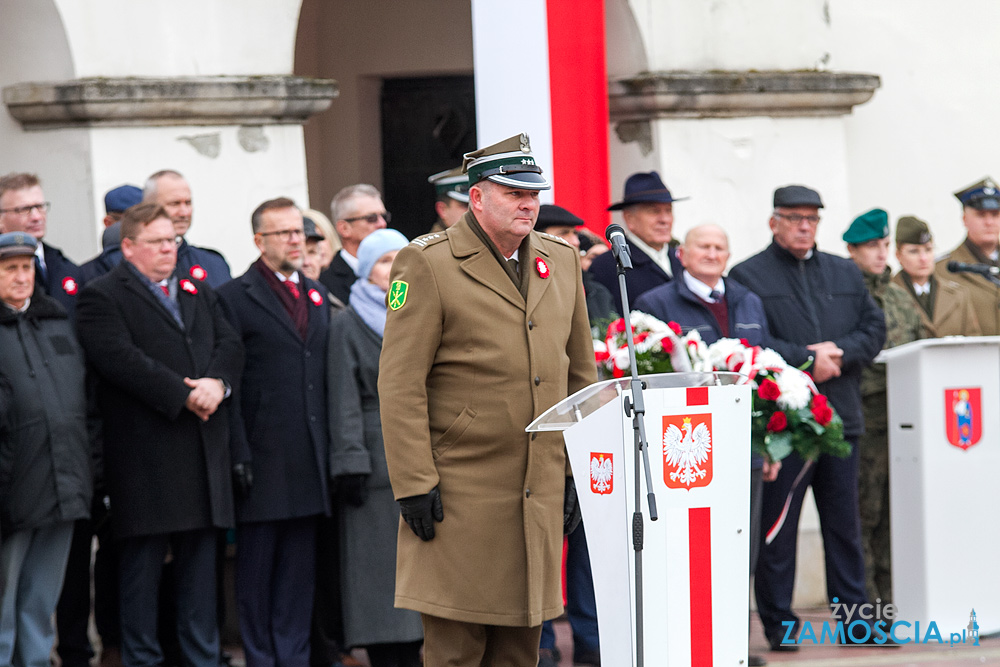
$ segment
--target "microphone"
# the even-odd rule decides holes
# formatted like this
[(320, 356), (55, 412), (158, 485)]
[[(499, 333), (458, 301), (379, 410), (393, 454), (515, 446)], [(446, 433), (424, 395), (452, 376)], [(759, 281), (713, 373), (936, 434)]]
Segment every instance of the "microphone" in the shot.
[(624, 269), (629, 269), (633, 268), (631, 260), (629, 247), (624, 233), (624, 229), (618, 223), (613, 223), (607, 227), (605, 235), (607, 240), (610, 242), (612, 252), (620, 267)]
[(1000, 276), (1000, 268), (985, 264), (974, 263), (973, 264), (955, 261), (948, 261), (947, 266), (948, 272), (958, 273), (962, 272), (973, 273), (985, 276)]

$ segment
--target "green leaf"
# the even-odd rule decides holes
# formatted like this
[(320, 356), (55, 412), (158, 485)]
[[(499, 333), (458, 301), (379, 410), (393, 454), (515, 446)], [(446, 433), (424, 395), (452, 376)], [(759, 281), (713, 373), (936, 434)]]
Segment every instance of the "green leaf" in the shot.
[(766, 450), (768, 455), (772, 461), (778, 461), (788, 456), (793, 451), (791, 434), (788, 430), (777, 433), (771, 433), (765, 437)]

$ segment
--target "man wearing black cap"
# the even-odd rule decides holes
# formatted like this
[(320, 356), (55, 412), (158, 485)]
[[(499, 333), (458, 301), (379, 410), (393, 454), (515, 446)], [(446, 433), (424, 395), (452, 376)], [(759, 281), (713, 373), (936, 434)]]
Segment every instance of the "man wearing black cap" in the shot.
[[(646, 173), (635, 173), (626, 180), (623, 200), (610, 206), (609, 211), (622, 210), (627, 229), (626, 233), (631, 247), (632, 269), (625, 273), (629, 300), (632, 304), (642, 293), (669, 281), (683, 270), (676, 256), (677, 241), (672, 238), (673, 213), (672, 203), (687, 198), (674, 198), (656, 171)], [(617, 311), (622, 312), (619, 282), (617, 274), (617, 263), (611, 252), (594, 260), (590, 268), (591, 273), (613, 294)]]
[[(881, 350), (886, 335), (883, 315), (869, 295), (858, 268), (849, 260), (816, 250), (815, 237), (823, 204), (817, 191), (795, 184), (775, 190), (770, 225), (774, 240), (766, 249), (731, 269), (730, 277), (752, 289), (763, 302), (771, 335), (765, 344), (778, 352), (792, 367), (811, 363), (807, 369), (843, 419), (845, 439), (852, 445), (851, 455), (844, 459), (823, 455), (808, 467), (794, 452), (784, 459), (777, 479), (763, 490), (762, 524), (767, 536), (760, 554), (754, 583), (759, 614), (770, 646), (776, 650), (797, 648), (797, 644), (781, 644), (786, 632), (785, 622), (794, 623), (794, 638), (801, 624), (792, 610), (798, 520), (806, 487), (811, 484), (823, 529), (828, 594), (846, 605), (866, 603), (865, 563), (861, 544), (858, 498), (858, 438), (864, 429), (860, 387), (861, 372)], [(790, 506), (784, 506), (794, 486)], [(794, 485), (801, 472), (801, 483)]]
[(991, 336), (1000, 334), (1000, 287), (984, 276), (972, 273), (952, 273), (947, 270), (947, 264), (951, 261), (1000, 267), (1000, 190), (989, 176), (953, 194), (963, 205), (963, 222), (967, 230), (967, 237), (956, 249), (937, 262), (935, 272), (942, 279), (953, 280), (968, 288), (981, 330), (982, 335)]
[(437, 221), (432, 225), (430, 232), (441, 232), (457, 223), (468, 209), (468, 191), (469, 187), (467, 175), (460, 166), (453, 169), (437, 173), (429, 177), (428, 181), (434, 185), (436, 194), (435, 208), (437, 215)]
[(526, 134), (465, 155), (470, 185), (470, 211), (448, 231), (420, 237), (401, 250), (393, 263), (378, 381), (385, 449), (391, 483), (404, 520), (399, 530), (395, 605), (421, 612), (425, 629), (425, 666), (537, 665), (541, 623), (562, 613), (559, 571), (563, 534), (574, 530), (580, 516), (572, 477), (567, 477), (565, 445), (556, 434), (527, 435), (524, 429), (537, 415), (594, 380), (596, 372), (577, 250), (561, 240), (532, 231), (539, 209), (539, 191), (549, 187), (532, 155)]

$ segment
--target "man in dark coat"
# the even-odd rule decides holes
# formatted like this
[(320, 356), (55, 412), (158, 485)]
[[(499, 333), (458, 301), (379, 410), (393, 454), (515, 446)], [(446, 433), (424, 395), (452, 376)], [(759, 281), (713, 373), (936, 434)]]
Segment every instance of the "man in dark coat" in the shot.
[(302, 214), (291, 199), (281, 198), (263, 202), (252, 214), (254, 241), (262, 255), (244, 274), (219, 289), (227, 315), (242, 338), (246, 349), (246, 363), (233, 421), (232, 446), (239, 487), (236, 575), (239, 618), (248, 667), (306, 667), (309, 663), (309, 636), (315, 579), (316, 517), (331, 514), (328, 481), (329, 436), (326, 421), (326, 361), (328, 337), (329, 305), (325, 288), (301, 275), (305, 241)]
[(157, 637), (157, 604), (160, 575), (168, 548), (173, 557), (179, 613), (177, 630), (185, 665), (217, 667), (219, 650), (215, 589), (216, 530), (233, 526), (233, 499), (230, 472), (228, 395), (238, 383), (243, 358), (240, 340), (222, 313), (211, 287), (176, 273), (176, 245), (173, 225), (162, 206), (144, 203), (127, 210), (122, 221), (122, 263), (86, 287), (80, 296), (78, 327), (81, 342), (98, 377), (98, 403), (103, 420), (104, 472), (112, 509), (113, 530), (121, 541), (120, 580), (122, 655), (126, 667), (161, 664), (164, 658)]
[(34, 255), (37, 244), (30, 232), (13, 232), (0, 235), (0, 376), (5, 377), (11, 390), (0, 421), (8, 422), (0, 440), (0, 530), (3, 536), (0, 552), (0, 583), (3, 593), (0, 605), (0, 665), (47, 665), (55, 636), (51, 619), (60, 593), (75, 520), (88, 517), (91, 494), (90, 450), (85, 419), (84, 359), (65, 310), (53, 299), (34, 289)]
[(230, 267), (221, 253), (213, 249), (195, 246), (188, 243), (185, 237), (191, 226), (193, 218), (193, 206), (191, 189), (187, 181), (179, 172), (172, 170), (161, 170), (148, 177), (143, 190), (143, 201), (155, 203), (163, 207), (173, 223), (176, 235), (180, 240), (177, 250), (177, 271), (178, 275), (208, 283), (213, 288), (217, 288), (231, 279)]
[[(623, 200), (610, 206), (609, 211), (622, 210), (631, 251), (633, 268), (625, 273), (629, 300), (632, 304), (642, 293), (669, 281), (683, 270), (675, 254), (678, 243), (672, 236), (673, 215), (672, 204), (687, 198), (674, 198), (657, 173), (653, 171), (648, 173), (637, 173), (627, 178)], [(622, 313), (622, 307), (616, 261), (612, 253), (605, 253), (594, 260), (589, 270), (612, 294), (617, 312)]]
[(120, 221), (124, 211), (142, 201), (142, 190), (136, 186), (125, 184), (109, 190), (104, 197), (106, 214), (103, 220), (105, 227), (102, 237), (102, 252), (95, 257), (81, 265), (81, 286), (108, 272), (121, 261), (120, 237)]
[(357, 278), (357, 253), (360, 242), (375, 230), (387, 227), (391, 217), (385, 208), (379, 190), (373, 186), (366, 184), (356, 184), (341, 189), (335, 196), (331, 203), (331, 212), (335, 228), (343, 247), (334, 257), (330, 265), (320, 276), (320, 281), (337, 299), (346, 304), (349, 300), (351, 287)]
[[(868, 293), (859, 270), (850, 260), (818, 251), (814, 244), (822, 203), (818, 192), (797, 184), (777, 189), (774, 194), (774, 211), (769, 222), (774, 241), (765, 250), (734, 267), (728, 276), (755, 291), (763, 303), (771, 336), (768, 344), (794, 367), (810, 362), (809, 372), (843, 420), (845, 438), (852, 446), (851, 456), (842, 459), (823, 454), (803, 472), (805, 462), (793, 452), (786, 458), (775, 482), (764, 487), (762, 521), (767, 540), (761, 550), (755, 580), (756, 598), (765, 633), (773, 649), (796, 649), (798, 644), (781, 644), (787, 630), (783, 622), (795, 623), (791, 638), (797, 635), (800, 619), (791, 611), (798, 519), (806, 487), (811, 484), (822, 526), (829, 596), (848, 606), (866, 602), (864, 557), (861, 544), (858, 499), (858, 439), (864, 429), (860, 387), (861, 372), (881, 350), (885, 337), (885, 318)], [(780, 521), (786, 500), (794, 488), (783, 525)], [(801, 471), (804, 475), (796, 487), (795, 482)]]
[(0, 231), (11, 232), (28, 232), (39, 242), (35, 254), (35, 284), (58, 302), (67, 311), (72, 322), (74, 315), (75, 303), (80, 284), (79, 267), (63, 255), (61, 250), (42, 241), (47, 231), (47, 215), (50, 205), (45, 199), (38, 176), (27, 173), (12, 173), (0, 178)]

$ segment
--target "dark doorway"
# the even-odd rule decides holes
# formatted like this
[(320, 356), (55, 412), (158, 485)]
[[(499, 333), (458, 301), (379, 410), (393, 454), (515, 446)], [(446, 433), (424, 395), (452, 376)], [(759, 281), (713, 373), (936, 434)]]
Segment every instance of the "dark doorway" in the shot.
[(392, 226), (410, 238), (426, 233), (435, 221), (434, 204), (435, 198), (434, 187), (426, 180), (432, 174), (459, 166), (465, 153), (476, 149), (476, 124), (473, 76), (386, 79), (383, 83), (381, 99), (383, 190), (385, 206), (393, 215)]

